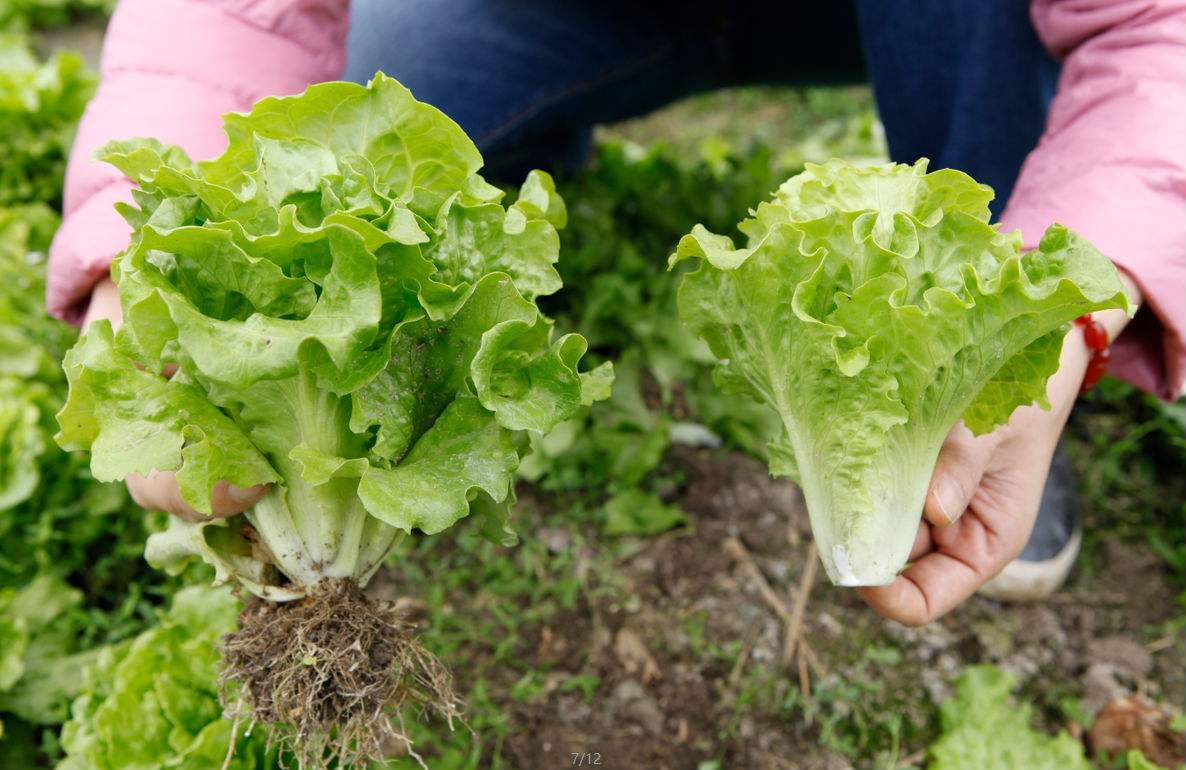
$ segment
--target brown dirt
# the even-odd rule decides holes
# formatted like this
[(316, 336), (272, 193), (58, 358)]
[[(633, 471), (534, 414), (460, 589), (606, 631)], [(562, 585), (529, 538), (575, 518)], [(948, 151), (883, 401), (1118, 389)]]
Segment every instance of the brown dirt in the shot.
[[(751, 770), (838, 770), (873, 766), (872, 761), (845, 759), (843, 741), (825, 731), (856, 731), (869, 715), (900, 713), (904, 722), (897, 756), (919, 759), (935, 733), (934, 704), (948, 696), (951, 679), (970, 663), (992, 662), (1016, 674), (1044, 729), (1076, 728), (1056, 706), (1067, 696), (1079, 697), (1090, 712), (1120, 695), (1135, 691), (1160, 702), (1186, 703), (1186, 639), (1167, 635), (1167, 620), (1179, 614), (1161, 564), (1144, 546), (1113, 544), (1103, 549), (1094, 574), (1078, 574), (1054, 600), (1035, 606), (1006, 606), (977, 596), (946, 617), (923, 628), (907, 628), (874, 615), (852, 590), (836, 588), (817, 578), (806, 615), (803, 634), (821, 663), (807, 671), (814, 707), (778, 705), (799, 695), (799, 672), (779, 670), (784, 624), (748, 573), (721, 547), (729, 538), (739, 539), (789, 613), (811, 535), (801, 496), (791, 483), (772, 480), (763, 465), (745, 456), (708, 450), (674, 449), (666, 460), (670, 477), (680, 479), (668, 497), (688, 513), (691, 527), (638, 542), (612, 565), (612, 584), (587, 592), (577, 607), (528, 632), (521, 654), (525, 666), (545, 673), (544, 691), (522, 703), (509, 695), (518, 675), (494, 667), (485, 674), (490, 697), (510, 721), (502, 757), (516, 770), (549, 770), (599, 758), (601, 767), (655, 770), (695, 770), (703, 760), (721, 760), (721, 767)], [(519, 527), (536, 527), (545, 543), (550, 536), (540, 513), (563, 504), (522, 486)], [(576, 675), (598, 678), (590, 698), (560, 685)], [(598, 553), (610, 543), (591, 527), (584, 547)], [(454, 612), (489, 611), (467, 607), (461, 591), (450, 598)], [(843, 689), (852, 682), (865, 682), (862, 690)]]
[[(586, 704), (577, 693), (552, 692), (537, 702), (512, 706), (513, 730), (504, 749), (513, 767), (525, 770), (571, 766), (573, 754), (598, 753), (603, 766), (663, 770), (693, 770), (700, 762), (720, 756), (722, 730), (735, 729), (739, 738), (730, 749), (728, 766), (762, 770), (845, 767), (844, 761), (798, 742), (786, 726), (763, 725), (744, 718), (732, 729), (731, 707), (741, 683), (733, 665), (704, 647), (745, 639), (749, 659), (774, 660), (781, 644), (781, 623), (740, 575), (721, 543), (737, 537), (756, 558), (770, 558), (768, 577), (782, 585), (797, 577), (801, 565), (794, 555), (804, 552), (809, 529), (801, 497), (792, 484), (771, 479), (764, 466), (748, 457), (693, 450), (675, 450), (667, 461), (687, 479), (674, 498), (695, 523), (690, 532), (672, 532), (650, 540), (619, 565), (625, 595), (637, 598), (631, 604), (616, 602), (572, 613), (541, 632), (536, 662), (570, 673), (592, 673), (601, 679), (594, 701)], [(689, 639), (689, 626), (702, 623), (701, 640)], [(653, 665), (638, 662), (640, 648)], [(616, 644), (625, 634), (630, 644)]]

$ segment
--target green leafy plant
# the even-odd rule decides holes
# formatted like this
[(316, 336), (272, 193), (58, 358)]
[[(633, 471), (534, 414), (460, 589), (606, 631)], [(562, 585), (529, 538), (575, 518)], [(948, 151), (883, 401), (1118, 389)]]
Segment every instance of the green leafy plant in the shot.
[[(1069, 442), (1069, 450), (1079, 476), (1084, 518), (1084, 568), (1094, 569), (1101, 547), (1108, 541), (1146, 542), (1164, 561), (1175, 586), (1186, 589), (1186, 479), (1180, 469), (1186, 465), (1186, 400), (1168, 404), (1119, 380), (1105, 379), (1081, 400), (1081, 406), (1072, 413), (1067, 433), (1076, 439)], [(1178, 600), (1186, 604), (1186, 592)]]
[(158, 624), (131, 639), (96, 652), (93, 663), (78, 681), (80, 691), (60, 737), (66, 756), (57, 766), (59, 770), (123, 770), (127, 768), (224, 768), (250, 770), (280, 767), (275, 751), (268, 751), (266, 736), (236, 731), (232, 721), (223, 717), (218, 697), (219, 638), (234, 629), (239, 605), (227, 589), (189, 587), (181, 590)]
[(74, 336), (70, 329), (46, 316), (41, 298), (44, 288), (44, 252), (57, 225), (57, 216), (42, 204), (0, 209), (0, 511), (13, 508), (34, 494), (40, 480), (41, 458), (47, 453), (58, 452), (49, 439), (57, 389), (65, 383), (58, 362)]
[(62, 26), (79, 17), (89, 14), (107, 16), (113, 11), (117, 0), (5, 0), (0, 7), (0, 30), (11, 31), (26, 31), (32, 28), (45, 28)]
[(678, 506), (667, 505), (654, 495), (638, 489), (634, 489), (621, 492), (612, 496), (605, 505), (606, 520), (604, 529), (608, 535), (639, 535), (646, 536), (655, 535), (673, 528), (688, 525), (688, 519)]
[(1127, 752), (1125, 759), (1127, 770), (1167, 770), (1159, 765), (1147, 759), (1139, 750), (1134, 749)]
[(615, 385), (613, 402), (596, 405), (586, 428), (596, 431), (601, 425), (630, 426), (657, 442), (652, 434), (675, 426), (677, 439), (689, 422), (706, 428), (730, 444), (760, 455), (777, 426), (767, 409), (749, 399), (724, 397), (711, 386), (712, 353), (678, 320), (676, 296), (683, 270), (663, 272), (661, 258), (678, 238), (699, 220), (711, 227), (727, 227), (744, 214), (750, 204), (794, 170), (764, 146), (730, 152), (719, 142), (708, 143), (699, 153), (680, 152), (662, 144), (648, 149), (619, 139), (602, 144), (590, 169), (566, 192), (577, 201), (562, 237), (565, 259), (559, 266), (566, 287), (550, 300), (561, 323), (589, 338), (592, 351), (636, 370), (632, 377), (621, 376)]
[(610, 139), (602, 141), (589, 168), (562, 190), (575, 201), (561, 239), (565, 259), (558, 265), (565, 287), (545, 301), (561, 326), (583, 334), (597, 355), (614, 360), (616, 374), (612, 396), (542, 437), (532, 436), (532, 451), (520, 467), (520, 475), (546, 490), (575, 493), (612, 534), (653, 534), (684, 522), (681, 512), (664, 503), (658, 489), (669, 485), (659, 466), (673, 443), (712, 446), (726, 443), (764, 456), (766, 441), (776, 434), (778, 420), (766, 408), (749, 399), (722, 396), (711, 385), (712, 354), (679, 322), (675, 300), (681, 272), (662, 272), (662, 259), (670, 244), (698, 220), (725, 226), (744, 213), (750, 202), (779, 181), (791, 169), (762, 145), (741, 152), (716, 141), (690, 153), (666, 145), (644, 148), (627, 141)]
[(38, 202), (55, 203), (60, 200), (66, 155), (73, 137), (76, 124), (95, 87), (95, 79), (77, 54), (61, 51), (44, 63), (37, 59), (24, 36), (15, 34), (0, 34), (0, 205)]
[(69, 702), (79, 691), (83, 671), (96, 655), (96, 650), (80, 651), (78, 646), (82, 616), (76, 612), (83, 599), (82, 593), (56, 578), (41, 575), (22, 588), (0, 589), (0, 712), (11, 713), (28, 722), (41, 725), (57, 724), (65, 720)]
[(935, 459), (946, 434), (960, 417), (978, 435), (1005, 423), (1016, 407), (1035, 402), (1047, 408), (1045, 381), (1056, 369), (1067, 322), (1085, 312), (1128, 305), (1113, 265), (1082, 239), (1057, 224), (1048, 229), (1037, 250), (1022, 255), (1020, 233), (1003, 233), (988, 223), (991, 189), (952, 169), (926, 174), (926, 163), (861, 167), (832, 160), (793, 177), (739, 226), (747, 240), (743, 248), (699, 226), (681, 240), (670, 265), (693, 259), (700, 266), (684, 278), (679, 297), (680, 316), (721, 360), (715, 379), (723, 390), (751, 395), (778, 412), (784, 431), (770, 446), (772, 473), (796, 476), (804, 492), (820, 554), (831, 581), (845, 586), (889, 583), (907, 561)]
[[(194, 164), (178, 149), (148, 139), (109, 143), (100, 154), (139, 184), (135, 205), (121, 209), (134, 228), (133, 242), (112, 267), (124, 315), (118, 333), (107, 322), (94, 323), (64, 359), (70, 397), (58, 417), (63, 447), (92, 450), (91, 472), (105, 482), (158, 470), (175, 472), (181, 495), (195, 510), (210, 515), (212, 487), (221, 479), (243, 487), (272, 484), (265, 498), (243, 516), (194, 522), (177, 519), (147, 543), (148, 561), (174, 571), (197, 556), (213, 566), (220, 581), (235, 580), (263, 600), (284, 601), (312, 597), (329, 606), (322, 615), (302, 601), (280, 615), (300, 627), (325, 622), (348, 606), (350, 619), (313, 650), (276, 636), (272, 617), (245, 618), (243, 632), (270, 636), (228, 645), (228, 666), (242, 678), (258, 676), (286, 692), (257, 707), (256, 718), (293, 725), (304, 758), (322, 757), (321, 740), (335, 734), (340, 751), (376, 755), (382, 736), (370, 729), (386, 719), (379, 705), (424, 682), (444, 683), (418, 646), (409, 655), (433, 671), (392, 677), (402, 653), (390, 650), (370, 689), (351, 679), (377, 659), (350, 642), (361, 637), (411, 644), (390, 614), (368, 612), (359, 591), (407, 533), (439, 533), (472, 511), (484, 518), (486, 534), (502, 543), (514, 541), (507, 524), (524, 431), (545, 432), (609, 391), (610, 366), (583, 373), (576, 367), (587, 346), (578, 334), (557, 337), (533, 300), (560, 288), (557, 229), (565, 224), (566, 210), (547, 174), (531, 172), (512, 205), (478, 174), (482, 158), (459, 126), (381, 73), (367, 85), (331, 83), (312, 86), (301, 96), (263, 99), (248, 113), (225, 116), (228, 148), (219, 158)], [(344, 687), (345, 710), (318, 688)], [(450, 697), (436, 699), (451, 714)]]
[(1013, 703), (1009, 695), (1016, 683), (1013, 676), (995, 667), (986, 665), (969, 667), (955, 681), (955, 695), (940, 706), (941, 735), (929, 749), (930, 770), (1091, 770), (1085, 757), (1083, 745), (1065, 733), (1052, 737), (1030, 727), (1031, 712), (1029, 705)]

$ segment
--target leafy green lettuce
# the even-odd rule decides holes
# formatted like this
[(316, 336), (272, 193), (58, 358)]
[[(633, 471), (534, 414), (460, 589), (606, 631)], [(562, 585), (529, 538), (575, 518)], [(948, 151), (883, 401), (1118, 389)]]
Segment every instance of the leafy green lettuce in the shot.
[[(0, 208), (0, 587), (21, 587), (37, 576), (59, 577), (84, 590), (91, 616), (86, 632), (88, 644), (140, 628), (142, 611), (134, 608), (143, 601), (148, 582), (161, 583), (161, 576), (142, 562), (143, 543), (147, 532), (143, 515), (131, 502), (122, 485), (94, 483), (85, 454), (65, 452), (52, 441), (58, 426), (54, 418), (66, 399), (67, 384), (60, 362), (77, 336), (76, 330), (49, 317), (45, 309), (45, 253), (58, 220), (56, 214), (44, 204)], [(108, 616), (100, 610), (120, 610)]]
[(253, 734), (235, 733), (231, 721), (223, 718), (217, 690), (220, 657), (218, 639), (235, 628), (239, 604), (226, 589), (186, 587), (175, 596), (172, 607), (158, 625), (123, 643), (103, 648), (79, 682), (81, 692), (71, 705), (71, 716), (62, 729), (61, 741), (66, 757), (57, 766), (59, 770), (109, 770), (181, 768), (206, 770), (223, 767), (233, 739), (235, 744), (228, 768), (236, 770), (279, 767), (274, 751), (267, 751), (266, 738), (258, 731)]
[(1031, 712), (1029, 705), (1013, 703), (1009, 693), (1017, 685), (1013, 676), (993, 666), (986, 665), (967, 668), (955, 682), (955, 695), (940, 706), (940, 720), (943, 733), (930, 748), (928, 770), (1091, 770), (1082, 744), (1065, 733), (1053, 737), (1030, 728)]
[(83, 669), (94, 659), (95, 652), (78, 650), (78, 638), (82, 617), (76, 611), (82, 603), (82, 593), (57, 578), (42, 575), (20, 589), (8, 588), (0, 589), (0, 713), (8, 712), (34, 724), (57, 724), (65, 719), (69, 702), (79, 691)]
[[(0, 33), (0, 205), (37, 202), (55, 203), (60, 200), (66, 158), (77, 122), (95, 87), (95, 76), (87, 71), (81, 58), (72, 52), (59, 52), (47, 61), (38, 61), (24, 35)], [(0, 29), (4, 26), (6, 11), (0, 8)]]
[(100, 154), (137, 182), (136, 205), (121, 209), (136, 231), (131, 244), (113, 266), (125, 320), (117, 333), (106, 322), (94, 324), (64, 360), (71, 394), (59, 417), (61, 446), (92, 451), (91, 470), (102, 481), (157, 469), (175, 471), (182, 496), (195, 509), (209, 514), (212, 487), (221, 478), (241, 487), (270, 482), (272, 491), (246, 516), (193, 524), (178, 520), (148, 543), (148, 560), (172, 570), (196, 555), (266, 599), (301, 597), (327, 577), (366, 581), (405, 532), (440, 533), (472, 510), (482, 512), (485, 532), (502, 542), (514, 539), (506, 523), (525, 431), (545, 432), (608, 392), (611, 369), (577, 370), (586, 342), (576, 334), (557, 337), (533, 300), (559, 289), (557, 228), (566, 222), (566, 210), (547, 174), (531, 172), (511, 205), (478, 174), (482, 157), (458, 125), (381, 73), (368, 84), (330, 83), (312, 86), (301, 96), (263, 99), (249, 113), (226, 115), (227, 150), (217, 159), (194, 163), (179, 149), (146, 139), (111, 143)]
[(43, 204), (0, 208), (0, 512), (11, 508), (33, 496), (40, 479), (41, 459), (45, 454), (61, 454), (47, 439), (52, 433), (53, 413), (59, 405), (54, 398), (64, 381), (58, 362), (73, 336), (69, 328), (47, 317), (41, 297), (44, 291), (44, 252), (57, 225), (57, 216)]
[(11, 31), (26, 31), (32, 28), (46, 28), (63, 26), (81, 17), (89, 15), (109, 15), (114, 9), (117, 0), (6, 0), (0, 7), (0, 30)]
[(738, 227), (747, 238), (742, 247), (699, 226), (681, 240), (670, 265), (695, 259), (699, 268), (685, 277), (679, 296), (680, 315), (721, 361), (715, 379), (725, 391), (747, 394), (772, 407), (783, 421), (783, 434), (770, 445), (772, 472), (796, 475), (803, 489), (821, 555), (831, 581), (844, 585), (872, 585), (890, 582), (907, 560), (935, 460), (947, 432), (960, 418), (978, 435), (1005, 423), (1015, 408), (1035, 402), (1047, 408), (1045, 381), (1057, 368), (1067, 322), (1086, 312), (1128, 305), (1112, 263), (1082, 239), (1057, 224), (1048, 229), (1037, 250), (1022, 255), (1020, 233), (1003, 233), (988, 223), (992, 190), (954, 169), (926, 173), (926, 163), (859, 168), (835, 159), (791, 178)]

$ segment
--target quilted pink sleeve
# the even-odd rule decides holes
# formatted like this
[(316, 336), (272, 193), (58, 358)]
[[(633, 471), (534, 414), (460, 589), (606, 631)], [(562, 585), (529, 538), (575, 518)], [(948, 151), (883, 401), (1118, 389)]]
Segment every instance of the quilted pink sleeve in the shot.
[(243, 110), (265, 95), (297, 93), (311, 83), (339, 78), (344, 64), (344, 43), (348, 20), (348, 0), (121, 0), (107, 29), (100, 65), (100, 85), (81, 122), (67, 167), (62, 224), (51, 246), (47, 295), (50, 313), (76, 323), (84, 314), (92, 286), (106, 275), (111, 258), (128, 243), (129, 228), (113, 208), (115, 201), (130, 200), (131, 183), (111, 167), (92, 159), (96, 148), (109, 140), (149, 135), (183, 147), (195, 160), (216, 155), (226, 146), (219, 116), (226, 111)]
[(1145, 306), (1114, 345), (1110, 372), (1168, 400), (1180, 396), (1186, 377), (1186, 0), (1034, 0), (1030, 12), (1042, 42), (1064, 63), (1045, 131), (1037, 148), (1029, 155), (1001, 220), (1007, 229), (1019, 228), (1031, 248), (1049, 223), (1057, 221), (1081, 233), (1132, 276), (1144, 294)]

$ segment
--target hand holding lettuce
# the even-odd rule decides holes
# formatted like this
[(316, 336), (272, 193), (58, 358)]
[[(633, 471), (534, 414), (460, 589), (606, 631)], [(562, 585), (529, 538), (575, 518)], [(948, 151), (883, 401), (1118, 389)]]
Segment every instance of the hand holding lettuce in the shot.
[(1069, 320), (1094, 310), (1128, 307), (1112, 263), (1082, 239), (1054, 224), (1035, 251), (1022, 255), (1019, 233), (1002, 233), (988, 223), (991, 190), (954, 170), (926, 173), (926, 163), (861, 168), (834, 161), (808, 167), (738, 226), (748, 239), (742, 248), (699, 227), (681, 241), (671, 263), (697, 258), (701, 266), (686, 277), (680, 293), (680, 315), (721, 360), (716, 381), (725, 390), (747, 394), (778, 411), (785, 431), (771, 446), (771, 471), (796, 476), (803, 488), (822, 560), (832, 581), (842, 585), (880, 585), (892, 582), (910, 555), (935, 461), (951, 426), (961, 418), (973, 434), (984, 434), (1005, 423), (1016, 408), (1035, 402), (1047, 409), (1046, 381), (1056, 370)]

